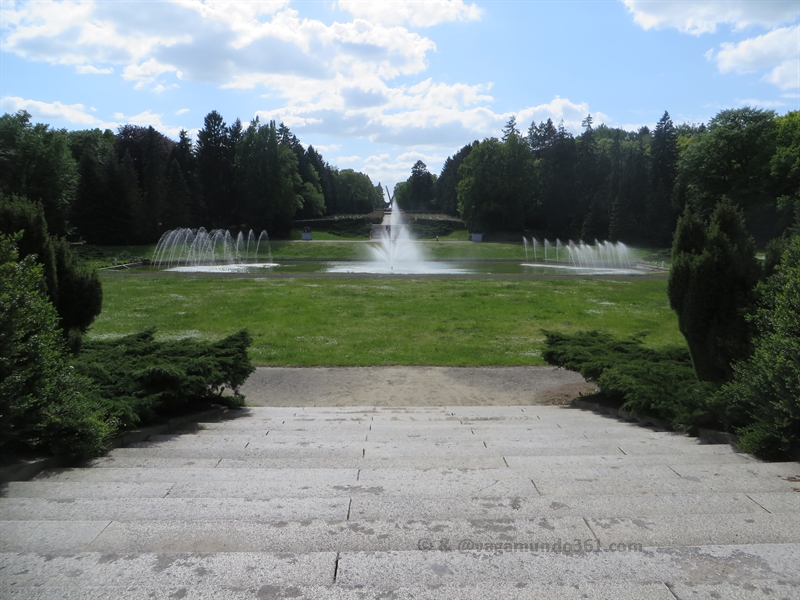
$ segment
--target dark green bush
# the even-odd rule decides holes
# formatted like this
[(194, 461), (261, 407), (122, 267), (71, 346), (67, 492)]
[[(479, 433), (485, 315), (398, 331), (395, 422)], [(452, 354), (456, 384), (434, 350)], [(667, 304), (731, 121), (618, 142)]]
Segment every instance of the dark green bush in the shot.
[[(242, 406), (245, 399), (237, 391), (254, 369), (247, 354), (247, 349), (252, 340), (247, 331), (243, 330), (212, 344), (190, 339), (160, 342), (155, 341), (153, 329), (112, 341), (86, 341), (74, 364), (77, 372), (94, 380), (101, 397), (106, 400), (108, 413), (117, 428), (128, 428), (211, 401), (232, 406)], [(234, 395), (221, 395), (225, 389), (230, 390)]]
[(757, 335), (754, 341), (755, 349), (751, 357), (734, 365), (734, 378), (713, 397), (713, 404), (729, 428), (735, 428), (740, 436), (740, 445), (743, 450), (768, 459), (789, 458), (792, 448), (800, 445), (800, 236), (795, 236), (790, 242), (773, 275), (757, 286), (758, 308), (749, 320), (755, 325)]
[(687, 430), (706, 423), (710, 416), (705, 400), (713, 386), (698, 381), (687, 349), (675, 347), (655, 349), (644, 346), (641, 335), (619, 340), (608, 334), (596, 331), (581, 331), (571, 335), (545, 331), (546, 347), (542, 357), (549, 363), (579, 372), (586, 378), (596, 382), (604, 396), (619, 403), (636, 414), (646, 414), (659, 417)]
[(63, 339), (59, 332), (57, 312), (44, 294), (43, 269), (31, 254), (20, 261), (14, 238), (0, 234), (0, 448), (4, 455), (32, 451), (75, 456), (97, 454), (102, 451), (111, 430), (104, 417), (103, 408), (91, 391), (92, 382), (75, 373), (68, 363)]
[(79, 334), (85, 331), (102, 309), (102, 288), (97, 272), (80, 262), (65, 239), (52, 236), (48, 233), (42, 206), (20, 197), (7, 197), (0, 193), (0, 233), (13, 234), (23, 230), (23, 234), (18, 244), (20, 258), (34, 255), (38, 263), (42, 264), (45, 286), (48, 297), (57, 310), (60, 326), (66, 338), (79, 339)]
[(734, 361), (746, 358), (752, 351), (751, 340), (752, 329), (746, 321), (745, 314), (752, 306), (754, 298), (753, 290), (761, 275), (761, 266), (755, 256), (754, 242), (745, 229), (742, 212), (724, 199), (717, 206), (707, 225), (687, 209), (684, 215), (679, 219), (674, 239), (668, 289), (670, 305), (677, 314), (679, 329), (686, 339), (695, 369), (700, 379), (720, 384), (730, 379), (732, 375), (731, 365)]

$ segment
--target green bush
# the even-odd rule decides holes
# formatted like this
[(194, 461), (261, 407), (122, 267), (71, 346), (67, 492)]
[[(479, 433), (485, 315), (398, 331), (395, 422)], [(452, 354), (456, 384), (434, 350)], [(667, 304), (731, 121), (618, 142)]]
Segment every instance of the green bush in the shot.
[(656, 349), (644, 347), (641, 334), (620, 340), (608, 334), (596, 331), (580, 331), (571, 335), (545, 331), (545, 349), (542, 357), (549, 363), (579, 372), (587, 379), (595, 381), (605, 397), (616, 401), (635, 414), (649, 414), (689, 430), (708, 422), (709, 414), (705, 400), (714, 386), (698, 381), (687, 349), (675, 347)]
[(31, 254), (20, 261), (15, 238), (0, 234), (0, 448), (3, 454), (32, 451), (66, 455), (93, 455), (102, 451), (111, 430), (105, 419), (101, 404), (91, 392), (92, 382), (74, 373), (67, 360), (63, 339), (59, 333), (57, 312), (44, 294), (43, 269)]
[[(242, 406), (245, 400), (238, 390), (254, 369), (246, 352), (252, 338), (245, 329), (217, 342), (211, 343), (188, 339), (164, 342), (155, 341), (153, 329), (112, 341), (87, 341), (74, 362), (76, 372), (94, 380), (101, 397), (105, 400), (110, 418), (116, 427), (123, 429), (152, 421), (160, 417), (213, 401), (231, 406)], [(234, 395), (221, 395), (227, 387)]]
[(755, 326), (757, 335), (754, 341), (755, 350), (751, 357), (734, 365), (734, 378), (714, 396), (713, 403), (728, 428), (734, 428), (740, 436), (740, 445), (743, 450), (768, 459), (789, 458), (792, 448), (800, 445), (800, 236), (795, 236), (789, 244), (773, 275), (756, 288), (759, 299), (756, 312), (749, 319)]
[(18, 250), (21, 258), (33, 255), (43, 266), (44, 280), (48, 297), (57, 310), (60, 326), (65, 336), (79, 339), (81, 333), (85, 331), (102, 309), (102, 288), (97, 272), (80, 262), (65, 239), (52, 236), (48, 233), (42, 206), (20, 197), (7, 197), (0, 193), (0, 233), (11, 235), (22, 230), (23, 234), (18, 243)]
[(687, 209), (678, 222), (674, 240), (668, 290), (670, 305), (677, 314), (680, 331), (686, 339), (694, 367), (700, 380), (721, 384), (732, 377), (731, 365), (734, 361), (746, 358), (751, 352), (751, 329), (745, 318), (746, 311), (750, 309), (754, 299), (753, 290), (761, 275), (761, 266), (755, 256), (754, 242), (745, 230), (743, 217), (740, 211), (724, 199), (718, 204), (707, 225)]

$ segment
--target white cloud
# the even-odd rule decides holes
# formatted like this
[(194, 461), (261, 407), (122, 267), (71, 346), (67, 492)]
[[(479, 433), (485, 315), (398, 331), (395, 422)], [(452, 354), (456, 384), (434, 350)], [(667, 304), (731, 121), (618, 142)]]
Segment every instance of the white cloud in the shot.
[(145, 127), (151, 126), (155, 129), (174, 139), (177, 139), (182, 128), (177, 126), (169, 125), (162, 122), (162, 114), (155, 113), (150, 110), (147, 110), (131, 116), (126, 116), (121, 113), (117, 113), (113, 116), (126, 124), (130, 124)]
[(752, 98), (736, 98), (735, 101), (738, 106), (750, 106), (762, 108), (778, 108), (786, 106), (786, 102), (778, 100), (763, 100)]
[(363, 165), (357, 169), (368, 174), (374, 184), (380, 183), (392, 192), (394, 187), (395, 183), (407, 180), (411, 173), (411, 168), (418, 160), (422, 160), (428, 167), (430, 172), (438, 175), (442, 165), (447, 155), (440, 153), (428, 153), (416, 150), (403, 152), (394, 157), (387, 153), (372, 155), (364, 159)]
[[(524, 133), (532, 121), (540, 122), (545, 121), (549, 118), (557, 125), (563, 120), (565, 127), (574, 133), (582, 130), (581, 123), (591, 111), (587, 102), (573, 103), (568, 99), (557, 96), (548, 103), (526, 108), (516, 114), (517, 125)], [(607, 116), (602, 113), (596, 112), (592, 114), (595, 126), (605, 120)]]
[(98, 68), (91, 65), (78, 65), (76, 68), (76, 72), (80, 74), (111, 74), (115, 71), (112, 67), (104, 68)]
[(338, 7), (350, 13), (356, 17), (387, 25), (395, 25), (408, 24), (415, 27), (426, 27), (449, 21), (479, 20), (481, 15), (481, 9), (474, 4), (464, 4), (463, 0), (427, 0), (423, 2), (416, 0), (385, 0), (379, 1), (347, 0), (338, 0)]
[(796, 2), (781, 0), (728, 0), (724, 1), (714, 0), (686, 1), (682, 0), (660, 1), (656, 2), (649, 0), (622, 0), (625, 5), (634, 16), (634, 21), (645, 29), (675, 28), (685, 33), (696, 35), (715, 32), (718, 25), (727, 24), (738, 30), (755, 25), (771, 28), (796, 20), (798, 16), (798, 6)]
[(312, 144), (317, 151), (322, 153), (335, 152), (341, 149), (341, 144), (332, 144), (318, 145)]
[(800, 57), (796, 57), (783, 62), (762, 78), (763, 80), (773, 84), (783, 89), (793, 89), (800, 88)]
[(707, 52), (707, 57), (716, 62), (720, 73), (750, 73), (770, 69), (769, 73), (764, 76), (765, 80), (783, 89), (791, 89), (800, 87), (800, 24), (792, 27), (779, 28), (762, 35), (744, 40), (738, 44), (728, 43), (721, 44), (719, 52)]
[(183, 108), (176, 111), (175, 115), (182, 115), (187, 113), (191, 110), (187, 108)]
[(337, 165), (344, 164), (360, 163), (363, 159), (357, 155), (353, 155), (351, 156), (341, 156), (337, 157), (336, 161)]
[(161, 93), (168, 90), (173, 89), (177, 89), (179, 85), (175, 84), (167, 85), (167, 86), (160, 84), (158, 84), (153, 87), (152, 91), (156, 93)]
[(20, 110), (25, 110), (31, 114), (35, 120), (47, 121), (52, 119), (64, 121), (85, 127), (115, 128), (117, 123), (106, 123), (86, 112), (86, 107), (82, 104), (64, 104), (59, 101), (49, 103), (13, 96), (5, 96), (0, 101), (0, 106), (5, 112), (14, 113)]
[[(157, 130), (177, 140), (181, 128), (163, 123), (160, 115), (149, 110), (130, 116), (118, 112), (113, 115), (113, 121), (107, 121), (100, 119), (89, 113), (83, 104), (64, 104), (58, 101), (49, 103), (15, 96), (5, 96), (0, 101), (0, 109), (9, 113), (14, 113), (20, 110), (25, 110), (31, 114), (34, 121), (48, 123), (53, 121), (64, 122), (82, 128), (95, 128), (116, 130), (120, 125), (128, 123), (141, 126), (152, 126)], [(94, 107), (89, 107), (88, 111), (95, 111)]]
[(735, 43), (723, 42), (718, 50), (712, 49), (705, 53), (705, 59), (716, 62), (719, 73), (749, 73), (768, 70), (761, 79), (782, 89), (792, 89), (800, 87), (800, 25), (780, 27), (785, 24), (796, 22), (800, 16), (800, 5), (796, 2), (781, 0), (762, 0), (757, 2), (745, 0), (731, 0), (725, 1), (711, 0), (687, 2), (677, 0), (656, 2), (644, 0), (623, 0), (636, 22), (645, 29), (657, 28), (674, 28), (693, 35), (716, 32), (718, 25), (726, 24), (737, 30), (758, 26), (769, 29), (767, 33)]

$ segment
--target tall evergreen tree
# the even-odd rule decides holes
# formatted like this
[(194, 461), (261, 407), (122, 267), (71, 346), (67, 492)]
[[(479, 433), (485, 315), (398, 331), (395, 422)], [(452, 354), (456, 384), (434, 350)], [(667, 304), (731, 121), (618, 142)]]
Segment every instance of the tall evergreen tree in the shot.
[(173, 157), (166, 177), (165, 188), (165, 202), (162, 214), (162, 229), (166, 231), (186, 226), (190, 220), (190, 213), (191, 197), (189, 188), (185, 180), (178, 160)]
[(686, 339), (696, 373), (701, 380), (721, 383), (731, 378), (733, 361), (745, 359), (750, 353), (751, 330), (745, 319), (745, 313), (753, 304), (755, 286), (761, 274), (761, 267), (755, 256), (754, 242), (745, 229), (743, 216), (740, 210), (724, 198), (717, 206), (707, 226), (687, 207), (677, 226), (672, 251), (672, 264), (668, 285), (668, 295), (671, 307), (677, 313), (679, 328)]
[(679, 157), (678, 140), (678, 132), (671, 119), (669, 113), (665, 111), (653, 132), (651, 150), (651, 190), (648, 196), (646, 220), (649, 239), (659, 243), (666, 243), (674, 229), (676, 215), (672, 207), (672, 196), (676, 181)]
[(435, 192), (435, 180), (432, 174), (428, 170), (427, 166), (423, 161), (419, 160), (413, 165), (411, 175), (408, 180), (409, 188), (410, 201), (408, 206), (401, 204), (405, 210), (431, 210)]
[(229, 227), (234, 219), (235, 208), (233, 204), (233, 196), (231, 187), (233, 183), (233, 166), (234, 158), (231, 146), (230, 131), (218, 111), (211, 111), (204, 119), (204, 126), (197, 134), (196, 155), (200, 187), (211, 227)]
[(189, 200), (188, 204), (187, 219), (181, 226), (195, 226), (206, 222), (207, 218), (199, 187), (197, 175), (197, 164), (193, 144), (186, 130), (180, 130), (179, 139), (168, 161), (170, 165), (174, 159), (178, 162), (182, 179), (188, 191)]
[(451, 157), (447, 157), (444, 164), (436, 186), (437, 192), (436, 205), (440, 211), (452, 215), (456, 215), (458, 211), (458, 206), (457, 187), (460, 180), (459, 171), (459, 167), (472, 150), (477, 141), (471, 144), (467, 144)]

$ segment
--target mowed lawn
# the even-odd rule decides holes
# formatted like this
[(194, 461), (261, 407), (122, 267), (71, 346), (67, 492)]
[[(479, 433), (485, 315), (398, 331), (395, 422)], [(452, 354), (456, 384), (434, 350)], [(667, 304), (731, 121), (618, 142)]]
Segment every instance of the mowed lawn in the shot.
[(648, 331), (647, 345), (684, 344), (675, 316), (668, 305), (665, 280), (488, 280), (412, 279), (316, 279), (164, 277), (130, 277), (110, 275), (103, 277), (104, 309), (89, 331), (90, 338), (112, 338), (155, 326), (158, 337), (217, 339), (246, 327), (254, 338), (250, 357), (259, 365), (338, 366), (393, 365), (542, 365), (542, 329), (570, 332), (582, 329), (596, 329), (619, 335)]

